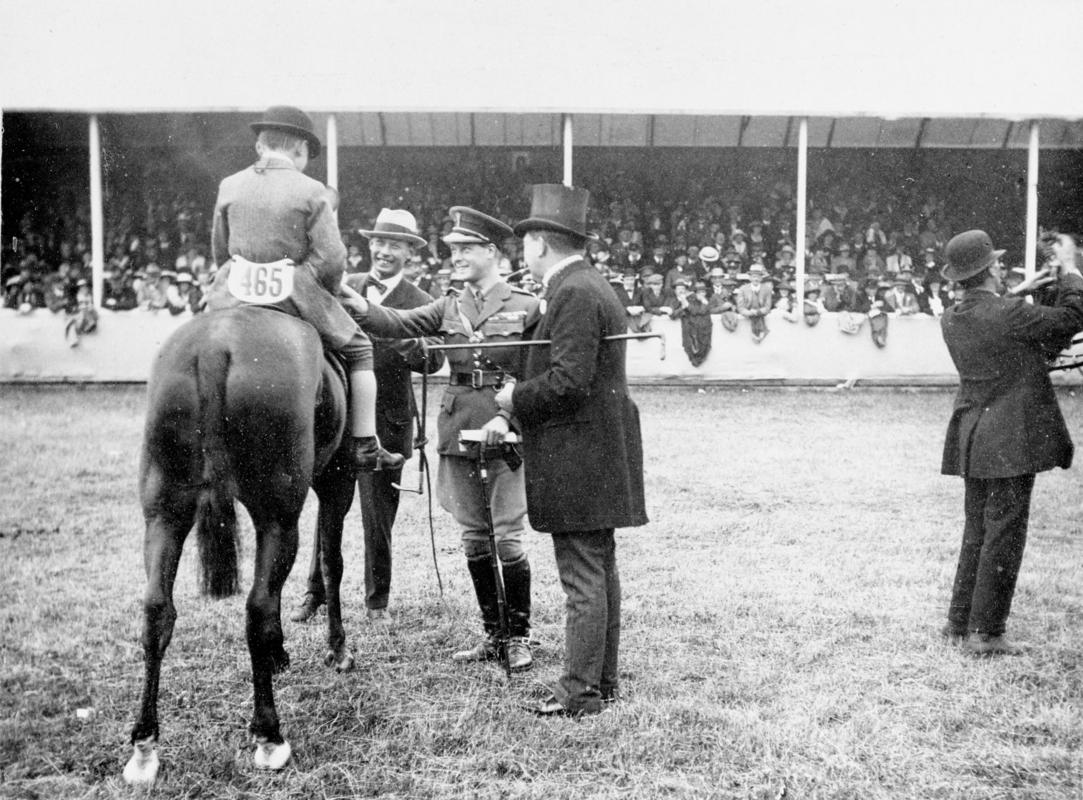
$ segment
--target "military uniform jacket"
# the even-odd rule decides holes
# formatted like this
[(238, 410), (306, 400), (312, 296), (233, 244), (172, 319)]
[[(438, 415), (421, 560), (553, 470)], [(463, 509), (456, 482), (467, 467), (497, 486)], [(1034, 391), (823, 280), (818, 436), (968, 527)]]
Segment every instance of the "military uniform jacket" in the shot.
[[(469, 343), (473, 339), (486, 342), (521, 341), (537, 323), (539, 316), (539, 301), (534, 295), (501, 282), (490, 289), (480, 310), (472, 307), (465, 291), (460, 295), (449, 293), (432, 302), (407, 311), (390, 311), (386, 308), (370, 305), (368, 314), (359, 320), (363, 329), (380, 336), (397, 338), (440, 335), (447, 344)], [(458, 435), (461, 430), (480, 428), (495, 417), (499, 409), (494, 398), (498, 388), (495, 384), (476, 389), (469, 385), (449, 385), (445, 391), (437, 424), (438, 432), (437, 452), (442, 455), (469, 456), (459, 446)], [(509, 347), (476, 351), (468, 348), (446, 351), (451, 374), (466, 374), (478, 369), (491, 373), (500, 369), (517, 378), (523, 375), (527, 348)], [(475, 352), (481, 354), (476, 361)]]
[(297, 265), (292, 296), (277, 306), (306, 320), (317, 329), (325, 343), (337, 349), (349, 342), (356, 330), (355, 324), (336, 298), (346, 263), (346, 253), (325, 186), (296, 169), (291, 163), (277, 159), (265, 159), (224, 179), (220, 184), (214, 212), (212, 232), (212, 251), (219, 268), (207, 299), (208, 309), (227, 308), (241, 303), (228, 290), (229, 259), (235, 255), (256, 263), (268, 263), (288, 257)]
[(574, 532), (643, 525), (647, 522), (643, 485), (643, 457), (638, 409), (628, 393), (625, 369), (625, 341), (602, 341), (603, 337), (626, 333), (626, 314), (612, 289), (597, 271), (581, 260), (563, 267), (550, 281), (546, 296), (547, 307), (535, 331), (535, 339), (551, 339), (552, 343), (529, 348), (525, 378), (517, 383), (513, 393), (513, 409), (523, 429), (528, 512), (532, 528), (544, 532)]
[(945, 441), (941, 473), (977, 478), (1002, 478), (1036, 473), (1056, 467), (1069, 468), (1074, 449), (1047, 372), (1047, 359), (1063, 349), (1083, 326), (1083, 279), (1068, 274), (1062, 278), (1055, 306), (1031, 305), (1021, 298), (1002, 297), (987, 291), (968, 291), (961, 303), (946, 310), (941, 320), (943, 336), (961, 379)]

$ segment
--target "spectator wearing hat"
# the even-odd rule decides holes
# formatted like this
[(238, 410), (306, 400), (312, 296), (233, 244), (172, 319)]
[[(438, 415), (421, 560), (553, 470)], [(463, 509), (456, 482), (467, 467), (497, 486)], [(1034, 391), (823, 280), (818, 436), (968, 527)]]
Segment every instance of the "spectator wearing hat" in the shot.
[(684, 280), (688, 286), (698, 276), (695, 269), (690, 265), (688, 256), (686, 252), (682, 252), (677, 254), (674, 267), (666, 273), (663, 288), (665, 293), (671, 297), (675, 294), (674, 290), (677, 280)]
[(166, 301), (161, 279), (162, 271), (158, 265), (152, 262), (143, 271), (143, 283), (138, 292), (139, 307), (146, 310), (157, 311), (165, 307)]
[[(1022, 650), (1006, 636), (1006, 626), (1025, 545), (1031, 496), (1036, 474), (1056, 467), (1069, 468), (1074, 448), (1047, 372), (1047, 360), (1062, 350), (1083, 327), (1083, 278), (1075, 264), (1061, 264), (1059, 278), (1052, 278), (1044, 267), (1009, 296), (999, 296), (1003, 283), (1002, 250), (996, 250), (986, 232), (971, 229), (948, 241), (943, 278), (960, 282), (966, 295), (940, 318), (943, 337), (961, 379), (945, 441), (941, 473), (963, 476), (965, 524), (944, 634), (977, 655), (1015, 654)], [(1058, 284), (1053, 307), (1027, 303), (1020, 295), (1054, 281)]]
[(876, 277), (870, 277), (865, 279), (862, 292), (857, 293), (853, 313), (865, 313), (870, 323), (870, 334), (875, 345), (880, 348), (886, 347), (888, 327), (889, 323), (887, 313), (890, 309), (885, 299), (886, 292), (891, 288), (891, 284)]
[[(350, 292), (361, 294), (369, 305), (408, 310), (431, 302), (431, 297), (403, 278), (406, 264), (424, 240), (419, 234), (415, 217), (408, 210), (384, 208), (380, 211), (372, 228), (357, 231), (368, 240), (372, 267), (369, 272), (348, 275), (344, 281)], [(390, 624), (389, 606), (392, 577), (392, 535), (400, 500), (401, 462), (399, 467), (359, 473), (357, 479), (364, 543), (364, 574), (366, 619), (376, 626)], [(374, 344), (373, 353), (377, 389), (375, 397), (376, 433), (383, 445), (402, 459), (413, 450), (413, 418), (416, 410), (410, 373), (432, 374), (443, 366), (444, 358), (440, 351), (426, 353), (419, 342), (380, 341)], [(314, 540), (306, 593), (290, 617), (294, 621), (304, 621), (312, 617), (324, 602), (324, 583), (321, 565), (321, 549), (318, 536)]]
[[(489, 499), (482, 496), (475, 453), (461, 446), (458, 437), (463, 430), (484, 430), (490, 447), (499, 447), (513, 424), (511, 415), (497, 407), (494, 397), (504, 383), (522, 377), (527, 348), (457, 349), (448, 352), (450, 377), (438, 419), (438, 499), (460, 527), (464, 553), (482, 617), (483, 636), (475, 645), (453, 654), (452, 659), (461, 662), (490, 660), (498, 657), (501, 644), (499, 607), (488, 535), (487, 504), (492, 510), (492, 525), (505, 586), (510, 639), (507, 643), (508, 664), (514, 672), (529, 669), (533, 662), (530, 646), (531, 574), (527, 555), (522, 545), (527, 507), (524, 473), (518, 462), (510, 465), (498, 457), (489, 462)], [(449, 210), (455, 224), (443, 239), (450, 249), (452, 264), (467, 283), (461, 294), (450, 294), (410, 310), (396, 311), (365, 303), (359, 317), (366, 329), (382, 337), (403, 338), (440, 335), (446, 344), (517, 341), (526, 338), (540, 317), (540, 301), (528, 292), (509, 286), (499, 275), (500, 245), (513, 229), (493, 217), (466, 206), (456, 206)]]
[(688, 279), (680, 278), (675, 285), (675, 306), (671, 314), (672, 318), (680, 321), (682, 334), (682, 345), (693, 367), (697, 367), (701, 365), (709, 353), (711, 346), (712, 327), (708, 302), (706, 283), (701, 279), (695, 279), (690, 286)]
[(829, 273), (823, 276), (827, 283), (823, 290), (823, 304), (826, 311), (833, 312), (849, 311), (854, 309), (857, 298), (856, 290), (850, 284), (848, 271)]
[(918, 301), (912, 290), (912, 285), (907, 275), (896, 275), (891, 282), (891, 287), (883, 296), (885, 310), (903, 316), (910, 316), (921, 312)]
[(638, 278), (634, 272), (626, 272), (613, 284), (614, 288), (627, 316), (628, 330), (632, 332), (650, 331), (652, 315), (647, 313), (642, 298), (644, 288), (638, 285)]
[(855, 273), (857, 269), (857, 265), (856, 261), (851, 254), (851, 247), (849, 243), (844, 241), (839, 246), (837, 254), (830, 256), (829, 265), (832, 272), (837, 274), (844, 272), (851, 274)]
[(733, 288), (737, 285), (737, 281), (727, 275), (724, 269), (717, 266), (711, 270), (708, 303), (708, 312), (713, 315), (717, 314), (723, 328), (732, 333), (737, 330), (739, 318), (733, 298)]
[(552, 341), (550, 346), (529, 349), (525, 379), (505, 386), (497, 396), (498, 404), (518, 419), (524, 434), (529, 519), (534, 529), (552, 532), (557, 567), (566, 597), (565, 668), (550, 697), (531, 708), (541, 715), (598, 713), (605, 701), (617, 699), (619, 688), (620, 589), (614, 528), (639, 526), (647, 523), (643, 486), (643, 458), (638, 409), (629, 395), (625, 371), (626, 343), (605, 338), (626, 331), (626, 316), (611, 287), (583, 260), (589, 193), (578, 188), (549, 184), (533, 186), (531, 216), (514, 227), (524, 239), (524, 252), (532, 273), (543, 283), (546, 305), (535, 336)]
[(751, 325), (753, 341), (757, 343), (762, 342), (769, 332), (766, 322), (766, 315), (773, 309), (773, 289), (770, 283), (765, 281), (767, 274), (766, 269), (761, 264), (754, 264), (748, 268), (747, 276), (750, 282), (738, 288), (736, 298), (737, 311), (740, 315), (749, 319)]
[(774, 309), (779, 311), (784, 320), (793, 323), (798, 321), (798, 317), (796, 313), (796, 299), (793, 293), (795, 288), (793, 284), (787, 280), (781, 280), (774, 284), (774, 289), (776, 297), (774, 304)]
[(893, 277), (899, 273), (905, 271), (912, 271), (913, 267), (913, 263), (906, 246), (904, 242), (900, 240), (896, 244), (893, 251), (885, 260), (885, 265), (884, 269), (888, 276)]
[[(214, 257), (219, 269), (208, 299), (209, 309), (226, 308), (255, 300), (299, 317), (313, 325), (325, 346), (342, 354), (346, 362), (350, 389), (348, 460), (355, 470), (400, 469), (404, 457), (382, 449), (376, 434), (376, 381), (373, 371), (372, 345), (337, 300), (347, 255), (334, 214), (335, 197), (325, 185), (303, 174), (310, 160), (318, 157), (322, 146), (309, 116), (299, 109), (288, 106), (269, 107), (260, 121), (250, 124), (256, 139), (257, 163), (221, 181), (214, 211), (212, 241)], [(234, 258), (258, 264), (269, 264), (286, 259), (293, 263), (293, 287), (288, 295), (274, 291), (271, 280), (262, 286), (241, 286), (246, 269), (239, 267), (234, 281)]]
[(668, 315), (672, 310), (673, 298), (665, 292), (663, 276), (653, 273), (645, 277), (643, 289), (640, 297), (645, 313), (654, 316)]
[(822, 314), (825, 310), (821, 298), (821, 284), (818, 280), (806, 280), (803, 307), (803, 315), (805, 323), (809, 327), (813, 327), (819, 323)]

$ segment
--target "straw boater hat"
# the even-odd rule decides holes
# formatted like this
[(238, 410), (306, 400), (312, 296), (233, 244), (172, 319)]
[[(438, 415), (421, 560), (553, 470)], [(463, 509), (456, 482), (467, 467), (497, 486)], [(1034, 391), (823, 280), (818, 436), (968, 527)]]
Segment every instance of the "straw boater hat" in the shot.
[(535, 184), (533, 188), (532, 204), (530, 216), (514, 226), (514, 234), (521, 237), (528, 232), (538, 230), (550, 230), (568, 235), (582, 245), (594, 237), (586, 232), (586, 219), (590, 193), (586, 190), (561, 184)]
[(471, 208), (463, 206), (450, 207), (449, 213), (453, 221), (453, 227), (450, 233), (441, 238), (446, 244), (492, 244), (498, 246), (507, 238), (514, 235), (512, 228), (499, 220)]
[(952, 238), (945, 247), (946, 265), (941, 271), (943, 278), (953, 281), (962, 281), (975, 276), (992, 266), (1006, 251), (994, 249), (989, 235), (982, 230), (971, 230), (959, 234)]
[(699, 252), (699, 257), (700, 261), (706, 264), (712, 264), (718, 262), (720, 258), (720, 253), (716, 248), (709, 246), (705, 246)]
[(415, 218), (409, 211), (398, 209), (392, 209), (382, 208), (372, 230), (360, 229), (360, 233), (367, 238), (379, 238), (403, 241), (417, 245), (425, 245), (427, 240), (420, 236)]
[(290, 106), (274, 106), (267, 109), (260, 120), (250, 124), (250, 128), (257, 134), (264, 130), (276, 130), (298, 136), (309, 143), (309, 158), (315, 158), (319, 156), (321, 151), (321, 142), (314, 130), (313, 122), (307, 114), (298, 108)]

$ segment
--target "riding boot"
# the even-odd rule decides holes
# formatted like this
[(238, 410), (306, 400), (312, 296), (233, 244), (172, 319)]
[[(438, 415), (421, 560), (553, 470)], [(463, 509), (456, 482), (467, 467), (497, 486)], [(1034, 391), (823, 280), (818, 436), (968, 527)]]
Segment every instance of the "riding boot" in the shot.
[(492, 660), (499, 657), (499, 613), (495, 580), (490, 559), (488, 555), (477, 558), (467, 558), (468, 567), (481, 613), (485, 637), (473, 647), (453, 654), (451, 659), (459, 662)]
[(381, 447), (376, 436), (367, 436), (361, 437), (353, 436), (348, 446), (348, 458), (355, 471), (362, 472), (371, 472), (401, 468), (406, 460), (403, 455), (390, 452)]
[(531, 570), (526, 554), (514, 562), (502, 564), (509, 624), (508, 660), (512, 671), (526, 671), (534, 665), (530, 646), (531, 586)]

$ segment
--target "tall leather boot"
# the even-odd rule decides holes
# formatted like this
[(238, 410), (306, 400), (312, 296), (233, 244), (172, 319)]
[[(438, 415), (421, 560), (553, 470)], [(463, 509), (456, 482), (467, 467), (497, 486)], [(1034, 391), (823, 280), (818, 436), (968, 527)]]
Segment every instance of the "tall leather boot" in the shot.
[(529, 640), (530, 632), (531, 598), (531, 570), (526, 554), (514, 562), (502, 564), (509, 623), (508, 660), (512, 671), (528, 671), (534, 664)]
[(481, 614), (485, 636), (474, 647), (453, 653), (452, 661), (464, 662), (493, 660), (499, 657), (499, 612), (497, 600), (495, 580), (490, 559), (487, 555), (477, 558), (468, 558), (467, 563)]

